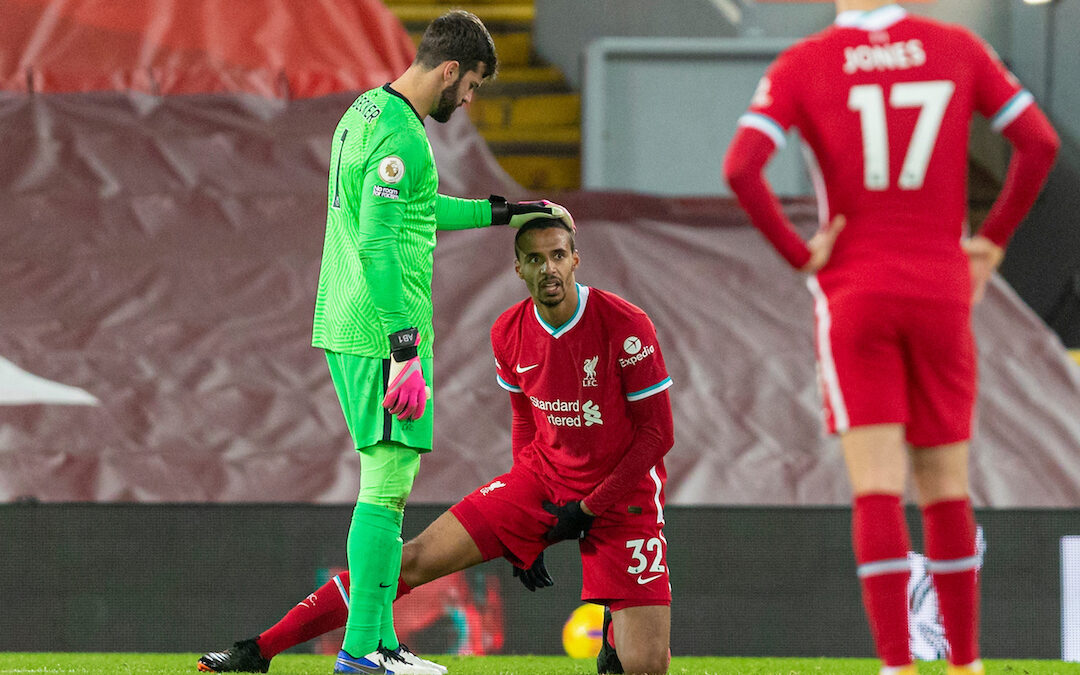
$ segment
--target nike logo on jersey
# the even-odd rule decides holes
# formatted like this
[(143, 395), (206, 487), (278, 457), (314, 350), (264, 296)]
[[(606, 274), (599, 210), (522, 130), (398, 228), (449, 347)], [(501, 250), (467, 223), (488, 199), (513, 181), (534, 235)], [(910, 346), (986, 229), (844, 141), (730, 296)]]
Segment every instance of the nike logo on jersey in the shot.
[(637, 578), (637, 583), (640, 585), (644, 585), (649, 583), (661, 577), (663, 574), (658, 574), (648, 577), (642, 577), (640, 574)]
[(520, 374), (527, 372), (539, 366), (539, 364), (535, 364), (527, 366), (522, 367), (520, 363), (515, 366), (515, 371)]

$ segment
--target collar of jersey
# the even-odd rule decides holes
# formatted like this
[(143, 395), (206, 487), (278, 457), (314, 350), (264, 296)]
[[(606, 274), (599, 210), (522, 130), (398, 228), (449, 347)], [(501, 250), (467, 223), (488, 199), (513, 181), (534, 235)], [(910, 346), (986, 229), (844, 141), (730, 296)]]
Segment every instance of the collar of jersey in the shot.
[(851, 10), (840, 13), (836, 18), (835, 26), (846, 28), (855, 28), (867, 31), (884, 30), (907, 17), (907, 11), (895, 4), (890, 4), (868, 11)]
[(572, 317), (560, 326), (556, 327), (552, 326), (542, 319), (534, 302), (533, 305), (535, 318), (544, 330), (548, 332), (553, 338), (558, 338), (573, 328), (580, 320), (583, 315), (588, 299), (590, 288), (579, 283), (575, 283), (578, 295), (578, 300), (576, 308)]
[(413, 113), (423, 125), (424, 120), (423, 117), (419, 114), (408, 99), (404, 97), (401, 93), (392, 88), (390, 83), (385, 83), (382, 88), (388, 93), (400, 99)]

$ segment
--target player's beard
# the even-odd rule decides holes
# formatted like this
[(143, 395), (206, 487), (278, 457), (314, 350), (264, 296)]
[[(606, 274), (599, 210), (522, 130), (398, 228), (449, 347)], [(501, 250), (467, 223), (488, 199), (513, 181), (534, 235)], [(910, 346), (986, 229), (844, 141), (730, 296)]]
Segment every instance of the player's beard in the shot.
[(440, 94), (437, 106), (431, 114), (432, 118), (441, 123), (446, 123), (458, 106), (457, 93), (458, 87), (461, 77), (459, 73), (458, 78), (452, 83), (444, 88)]
[[(562, 281), (557, 278), (550, 278), (539, 281), (537, 286), (536, 299), (542, 304), (548, 307), (556, 307), (562, 303), (565, 299), (565, 289)], [(548, 296), (545, 286), (547, 281), (553, 281), (557, 282), (557, 286), (553, 289), (554, 293)]]

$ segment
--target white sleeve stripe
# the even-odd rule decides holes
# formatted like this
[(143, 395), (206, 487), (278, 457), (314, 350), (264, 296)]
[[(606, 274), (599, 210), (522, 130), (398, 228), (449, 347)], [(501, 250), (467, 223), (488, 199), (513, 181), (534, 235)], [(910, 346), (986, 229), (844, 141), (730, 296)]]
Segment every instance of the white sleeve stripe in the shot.
[(781, 125), (771, 118), (760, 113), (745, 113), (738, 119), (737, 126), (752, 128), (760, 131), (770, 138), (778, 148), (783, 149), (786, 145), (786, 139), (784, 131)]
[(1025, 111), (1035, 101), (1033, 96), (1028, 90), (1021, 90), (1002, 106), (991, 118), (991, 128), (996, 132), (1000, 132)]
[(349, 595), (342, 582), (339, 575), (335, 575), (333, 579), (342, 598), (347, 608), (349, 604)]
[[(653, 466), (648, 473), (654, 482), (655, 488), (653, 499), (657, 512), (656, 522), (661, 525), (665, 524), (663, 505), (661, 501), (661, 495), (663, 488), (663, 482), (659, 478), (656, 466)], [(661, 532), (661, 538), (664, 536)], [(666, 539), (664, 543), (666, 544)]]
[(672, 381), (669, 376), (662, 381), (650, 387), (634, 392), (628, 393), (626, 397), (628, 401), (636, 401), (644, 399), (667, 389), (672, 386)]
[(499, 386), (508, 391), (514, 393), (523, 393), (523, 389), (518, 386), (512, 385), (507, 382), (500, 376), (497, 375), (497, 382)]

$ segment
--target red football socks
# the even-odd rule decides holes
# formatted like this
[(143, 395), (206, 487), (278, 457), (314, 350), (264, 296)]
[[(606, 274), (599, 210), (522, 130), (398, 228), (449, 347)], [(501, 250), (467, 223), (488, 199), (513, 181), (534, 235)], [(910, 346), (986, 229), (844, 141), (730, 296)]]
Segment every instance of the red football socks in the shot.
[(932, 574), (947, 639), (950, 646), (949, 661), (955, 665), (966, 665), (978, 659), (978, 628), (979, 610), (977, 573), (979, 562), (976, 551), (974, 514), (969, 498), (932, 503), (923, 509), (923, 521), (927, 569)]
[(408, 586), (399, 576), (399, 582), (395, 598), (395, 602), (403, 596), (412, 591), (412, 587)]
[(271, 658), (284, 650), (345, 625), (348, 615), (347, 590), (349, 586), (348, 572), (344, 572), (329, 581), (292, 608), (285, 616), (258, 637), (257, 643), (264, 658)]
[[(264, 658), (268, 659), (287, 649), (344, 626), (348, 616), (347, 596), (350, 580), (349, 573), (345, 571), (333, 578), (291, 609), (284, 617), (257, 638), (257, 643)], [(396, 600), (412, 590), (403, 580), (399, 579)]]
[(858, 574), (861, 581), (863, 600), (878, 655), (885, 666), (903, 666), (912, 662), (909, 644), (907, 585), (911, 569), (907, 557), (910, 544), (900, 496), (885, 494), (858, 495), (854, 500), (853, 519), (853, 542)]

